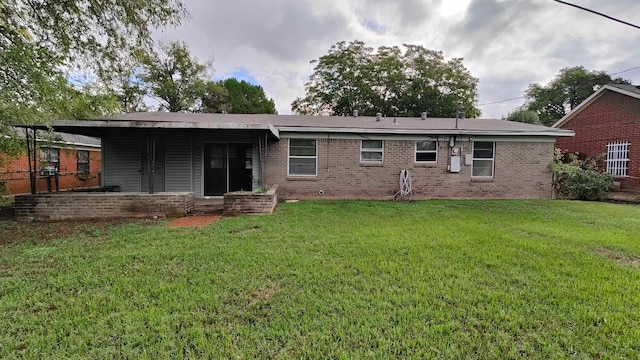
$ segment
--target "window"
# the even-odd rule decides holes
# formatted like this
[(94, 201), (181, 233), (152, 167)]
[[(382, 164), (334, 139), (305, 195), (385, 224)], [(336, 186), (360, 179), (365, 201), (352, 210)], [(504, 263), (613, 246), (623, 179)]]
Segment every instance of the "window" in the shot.
[(473, 142), (473, 152), (472, 173), (472, 177), (493, 177), (494, 167), (494, 156), (495, 142)]
[(415, 163), (435, 163), (437, 160), (437, 141), (427, 140), (422, 141), (416, 141), (415, 146)]
[(617, 177), (621, 177), (628, 176), (629, 150), (630, 142), (612, 142), (607, 145), (607, 149), (606, 168), (607, 172)]
[(383, 162), (383, 156), (384, 140), (362, 140), (361, 143), (360, 162), (375, 162), (379, 163)]
[(77, 152), (77, 172), (80, 173), (88, 173), (90, 172), (89, 159), (89, 151), (79, 150)]
[(59, 149), (57, 148), (52, 148), (44, 147), (40, 149), (40, 153), (41, 167), (52, 166), (60, 170)]
[(288, 175), (297, 176), (317, 176), (317, 148), (316, 139), (289, 139), (288, 173)]

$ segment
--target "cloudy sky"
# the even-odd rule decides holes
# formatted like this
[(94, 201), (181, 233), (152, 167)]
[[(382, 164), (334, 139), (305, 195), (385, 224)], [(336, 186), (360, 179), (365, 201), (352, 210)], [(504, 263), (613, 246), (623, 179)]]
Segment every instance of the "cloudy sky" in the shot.
[[(183, 0), (191, 15), (181, 27), (161, 30), (154, 35), (157, 40), (182, 40), (188, 44), (193, 55), (201, 60), (214, 59), (215, 79), (234, 77), (263, 85), (268, 97), (274, 98), (279, 114), (291, 114), (290, 104), (295, 98), (304, 96), (304, 84), (314, 68), (308, 63), (327, 53), (330, 46), (340, 41), (362, 40), (369, 46), (412, 44), (422, 45), (429, 49), (442, 50), (447, 58), (462, 57), (465, 65), (479, 81), (479, 104), (485, 118), (501, 117), (523, 103), (522, 99), (486, 105), (501, 100), (519, 97), (531, 82), (548, 83), (562, 67), (582, 65), (591, 70), (603, 70), (613, 73), (640, 66), (640, 30), (551, 0), (245, 0)], [(568, 0), (575, 4), (590, 8), (635, 24), (640, 24), (640, 0)], [(640, 68), (619, 75), (640, 84)]]

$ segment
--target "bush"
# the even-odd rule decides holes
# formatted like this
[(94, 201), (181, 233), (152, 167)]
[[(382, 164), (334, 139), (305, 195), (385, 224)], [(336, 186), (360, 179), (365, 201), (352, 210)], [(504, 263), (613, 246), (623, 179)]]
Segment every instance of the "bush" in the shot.
[(579, 159), (577, 154), (573, 153), (562, 153), (561, 149), (556, 149), (554, 155), (554, 161), (552, 165), (552, 169), (554, 174), (554, 188), (561, 197), (571, 199), (599, 201), (605, 199), (613, 184), (613, 176), (602, 169), (600, 158), (587, 158), (583, 160)]

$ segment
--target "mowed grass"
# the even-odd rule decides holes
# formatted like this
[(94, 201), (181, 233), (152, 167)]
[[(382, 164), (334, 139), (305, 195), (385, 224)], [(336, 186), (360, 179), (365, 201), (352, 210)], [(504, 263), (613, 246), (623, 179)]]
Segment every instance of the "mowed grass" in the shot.
[[(225, 218), (206, 228), (167, 228), (165, 221), (118, 224), (111, 228), (89, 228), (61, 239), (23, 241), (0, 245), (0, 358), (462, 358), (639, 358), (640, 349), (640, 206), (599, 203), (554, 201), (432, 201), (408, 203), (353, 201), (325, 201), (280, 204), (275, 215)], [(46, 229), (48, 224), (25, 224)]]

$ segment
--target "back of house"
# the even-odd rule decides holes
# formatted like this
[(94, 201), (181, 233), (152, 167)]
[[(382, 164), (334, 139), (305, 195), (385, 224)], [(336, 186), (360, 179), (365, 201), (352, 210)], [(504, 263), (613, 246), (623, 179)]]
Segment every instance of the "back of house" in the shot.
[(450, 198), (518, 198), (531, 199), (550, 198), (552, 189), (550, 165), (556, 138), (573, 135), (570, 131), (496, 119), (408, 118), (351, 116), (347, 117), (325, 116), (204, 114), (170, 113), (133, 113), (85, 121), (63, 121), (52, 124), (56, 130), (100, 137), (102, 141), (103, 167), (102, 186), (118, 186), (122, 192), (193, 192), (196, 198), (218, 197), (230, 191), (253, 191), (277, 184), (280, 198), (389, 199), (400, 190), (400, 173), (403, 169), (410, 176), (413, 199)]

